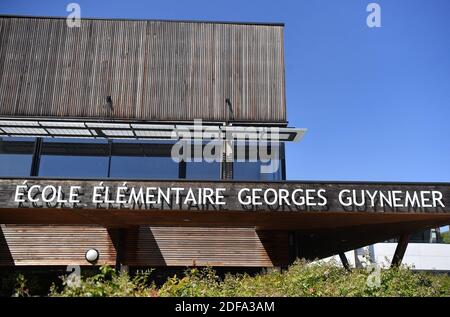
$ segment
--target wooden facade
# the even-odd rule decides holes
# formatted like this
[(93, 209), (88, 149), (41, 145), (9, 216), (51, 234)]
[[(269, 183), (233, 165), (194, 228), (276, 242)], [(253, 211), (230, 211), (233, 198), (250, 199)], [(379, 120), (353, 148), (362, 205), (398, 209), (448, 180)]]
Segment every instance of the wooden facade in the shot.
[[(92, 247), (100, 252), (99, 264), (124, 264), (132, 266), (221, 266), (264, 267), (288, 265), (295, 257), (315, 258), (327, 256), (405, 234), (450, 223), (450, 184), (317, 183), (295, 182), (177, 181), (137, 180), (128, 181), (128, 186), (149, 187), (226, 188), (226, 205), (191, 208), (187, 205), (137, 208), (123, 204), (112, 206), (93, 202), (92, 191), (100, 182), (113, 187), (121, 186), (125, 180), (47, 179), (31, 177), (27, 179), (0, 178), (0, 266), (69, 265), (90, 265), (85, 259), (85, 252)], [(190, 122), (196, 119), (219, 123), (230, 121), (271, 126), (286, 125), (283, 25), (168, 21), (82, 19), (80, 28), (69, 28), (63, 18), (0, 17), (0, 117), (11, 119), (23, 125), (21, 118), (37, 118), (105, 122)], [(393, 207), (361, 205), (344, 206), (339, 201), (339, 192), (344, 189), (363, 191), (428, 191), (427, 199), (436, 200), (434, 206), (416, 207)], [(238, 192), (244, 188), (274, 189), (291, 193), (296, 190), (313, 190), (317, 200), (319, 190), (327, 190), (327, 202), (309, 208), (283, 204), (277, 207), (267, 203), (244, 205), (237, 199)], [(74, 185), (80, 186), (81, 202), (73, 206), (61, 204), (28, 202), (18, 204), (16, 188), (25, 183), (28, 191), (32, 185), (53, 185), (66, 190)], [(29, 137), (43, 136), (32, 132)]]
[[(257, 233), (254, 228), (204, 227), (158, 227), (140, 226), (126, 229), (122, 242), (123, 252), (120, 261), (123, 265), (156, 267), (173, 266), (217, 266), (240, 267), (269, 267), (282, 265), (288, 262), (288, 234), (280, 231), (270, 235)], [(117, 245), (115, 232), (102, 226), (38, 225), (1, 225), (0, 244), (0, 266), (44, 266), (89, 265), (85, 258), (85, 252), (91, 248), (97, 249), (101, 255), (97, 264), (116, 265)]]
[[(0, 116), (117, 119), (157, 121), (191, 121), (195, 119), (224, 122), (228, 120), (279, 123), (286, 122), (285, 95), (283, 25), (131, 20), (114, 20), (82, 19), (81, 27), (68, 28), (64, 18), (0, 17)], [(112, 102), (107, 101), (109, 95)]]
[[(153, 122), (184, 122), (200, 119), (211, 122), (244, 122), (286, 125), (283, 24), (216, 23), (206, 22), (93, 19), (83, 19), (79, 28), (68, 28), (65, 18), (15, 17), (2, 16), (0, 20), (0, 117), (15, 118), (43, 118), (90, 121)], [(97, 248), (102, 256), (98, 264), (115, 264), (119, 256), (119, 245), (123, 246), (119, 261), (134, 266), (169, 266), (202, 265), (233, 266), (276, 266), (288, 262), (287, 231), (258, 232), (253, 225), (194, 226), (172, 225), (171, 219), (180, 219), (175, 212), (169, 217), (163, 216), (166, 225), (159, 225), (148, 218), (141, 225), (123, 223), (124, 218), (98, 213), (104, 221), (94, 216), (101, 210), (37, 208), (5, 208), (0, 208), (0, 266), (88, 264), (83, 256), (87, 248)], [(10, 196), (5, 186), (0, 191), (0, 205), (10, 202)], [(125, 234), (118, 240), (117, 229), (126, 226)], [(87, 217), (77, 213), (83, 210), (92, 214)]]
[[(45, 204), (29, 204), (15, 201), (17, 186), (24, 186), (24, 179), (0, 179), (0, 223), (2, 223), (0, 239), (0, 265), (67, 265), (72, 264), (89, 265), (83, 256), (87, 249), (96, 248), (101, 252), (99, 264), (114, 264), (118, 261), (129, 266), (225, 266), (258, 267), (287, 266), (295, 257), (320, 258), (396, 237), (401, 234), (442, 226), (450, 223), (450, 184), (442, 183), (397, 184), (393, 183), (248, 182), (224, 181), (220, 182), (182, 181), (134, 181), (126, 183), (130, 188), (159, 187), (187, 188), (196, 190), (200, 188), (224, 188), (224, 197), (226, 204), (223, 208), (188, 208), (174, 204), (170, 205), (138, 207), (124, 204), (114, 205), (91, 204), (93, 187), (100, 183), (96, 180), (65, 180), (32, 178), (27, 180), (28, 189), (33, 185), (61, 187), (68, 193), (70, 186), (79, 186), (82, 193), (79, 206), (56, 205), (52, 202)], [(327, 190), (321, 194), (327, 198), (327, 204), (313, 208), (283, 208), (262, 204), (255, 208), (247, 208), (238, 202), (238, 192), (245, 188), (295, 191), (300, 190)], [(368, 202), (363, 206), (343, 208), (339, 200), (339, 193), (348, 190), (389, 193), (395, 191), (399, 197), (405, 197), (406, 193), (417, 193), (416, 203), (425, 202), (427, 206), (407, 208), (380, 206), (379, 200), (374, 207)], [(123, 181), (107, 180), (103, 184), (110, 187), (122, 186)], [(438, 200), (433, 207), (432, 196)]]

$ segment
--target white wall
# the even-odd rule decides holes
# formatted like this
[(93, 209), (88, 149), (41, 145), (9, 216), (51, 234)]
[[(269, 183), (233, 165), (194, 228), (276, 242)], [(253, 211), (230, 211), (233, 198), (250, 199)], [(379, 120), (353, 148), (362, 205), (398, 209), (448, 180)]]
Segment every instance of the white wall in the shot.
[[(402, 263), (416, 270), (423, 270), (450, 271), (450, 244), (426, 243), (409, 243), (404, 257)], [(364, 266), (364, 257), (369, 258), (373, 261), (382, 266), (389, 267), (397, 245), (396, 243), (379, 243), (353, 251), (346, 252), (347, 259), (352, 267), (354, 267), (356, 258), (358, 266)], [(340, 262), (338, 255), (324, 259), (326, 261), (333, 260)]]

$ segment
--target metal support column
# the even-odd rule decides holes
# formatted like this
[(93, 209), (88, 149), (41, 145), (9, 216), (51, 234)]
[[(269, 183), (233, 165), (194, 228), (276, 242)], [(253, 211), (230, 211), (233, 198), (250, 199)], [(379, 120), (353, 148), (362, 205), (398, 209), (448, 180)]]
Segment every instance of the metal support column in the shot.
[(187, 174), (186, 170), (187, 166), (185, 161), (183, 160), (179, 162), (179, 169), (178, 178), (181, 179), (186, 179), (186, 172)]
[(282, 180), (286, 180), (286, 168), (285, 151), (285, 143), (280, 143), (280, 154), (281, 170), (281, 178)]
[(221, 174), (221, 178), (224, 179), (233, 179), (233, 165), (234, 157), (233, 146), (233, 142), (229, 140), (225, 140), (223, 143), (222, 150), (222, 155)]
[(395, 267), (400, 265), (402, 261), (407, 248), (410, 237), (410, 234), (404, 234), (399, 237), (399, 239), (394, 255), (392, 260), (391, 267)]
[(344, 267), (347, 271), (350, 271), (350, 266), (347, 258), (344, 252), (340, 252), (342, 253), (339, 253), (339, 256), (342, 263)]
[(38, 176), (39, 174), (39, 170), (40, 162), (42, 147), (42, 138), (36, 138), (34, 145), (33, 153), (32, 158), (32, 163), (30, 172), (30, 176)]

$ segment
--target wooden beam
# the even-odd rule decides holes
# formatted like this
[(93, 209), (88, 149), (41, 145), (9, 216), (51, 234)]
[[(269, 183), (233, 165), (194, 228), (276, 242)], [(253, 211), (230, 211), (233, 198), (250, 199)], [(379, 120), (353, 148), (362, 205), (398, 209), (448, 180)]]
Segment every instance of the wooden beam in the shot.
[(399, 237), (399, 239), (393, 258), (391, 265), (391, 267), (398, 267), (401, 263), (403, 259), (411, 235), (409, 234), (404, 234)]

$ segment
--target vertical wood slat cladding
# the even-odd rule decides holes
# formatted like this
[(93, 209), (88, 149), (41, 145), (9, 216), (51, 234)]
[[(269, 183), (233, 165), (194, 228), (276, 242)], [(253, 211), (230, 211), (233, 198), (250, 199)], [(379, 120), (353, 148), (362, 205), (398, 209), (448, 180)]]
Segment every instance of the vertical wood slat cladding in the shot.
[[(256, 233), (253, 228), (196, 228), (166, 227), (150, 227), (142, 226), (126, 230), (123, 246), (123, 254), (122, 263), (133, 266), (202, 266), (207, 265), (226, 266), (267, 267), (275, 265), (287, 264), (287, 239), (287, 234), (275, 235)], [(107, 229), (95, 226), (54, 226), (32, 225), (1, 225), (0, 240), (0, 266), (25, 265), (90, 265), (84, 258), (86, 250), (93, 247), (100, 251), (100, 259), (99, 264), (115, 265), (116, 249)]]
[[(88, 19), (82, 20), (80, 28), (67, 28), (65, 19), (0, 17), (0, 115), (15, 116), (83, 117), (96, 118), (151, 120), (186, 120), (201, 119), (211, 121), (225, 121), (231, 118), (224, 99), (229, 98), (233, 106), (235, 121), (286, 122), (285, 99), (283, 33), (283, 25), (262, 25), (189, 22), (102, 20)], [(110, 110), (106, 103), (106, 96), (112, 96), (114, 110)]]

